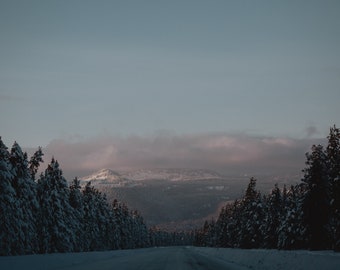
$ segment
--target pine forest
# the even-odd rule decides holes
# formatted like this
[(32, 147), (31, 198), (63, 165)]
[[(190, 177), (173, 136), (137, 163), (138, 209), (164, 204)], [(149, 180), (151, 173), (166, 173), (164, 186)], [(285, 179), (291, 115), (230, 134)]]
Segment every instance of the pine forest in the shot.
[(340, 252), (340, 130), (334, 125), (330, 130), (326, 146), (313, 145), (307, 155), (301, 183), (288, 187), (275, 185), (270, 194), (261, 194), (256, 188), (256, 178), (251, 178), (243, 197), (224, 206), (216, 220), (205, 221), (201, 228), (190, 232), (169, 232), (147, 227), (141, 215), (135, 210), (131, 210), (124, 204), (116, 200), (109, 204), (106, 196), (88, 183), (85, 187), (80, 187), (80, 181), (76, 178), (70, 183), (64, 177), (58, 161), (53, 158), (44, 172), (38, 175), (39, 167), (43, 160), (43, 153), (40, 147), (30, 158), (15, 141), (10, 151), (0, 138), (0, 256), (44, 253), (92, 251), (139, 248), (156, 246), (189, 245), (238, 248), (297, 249), (323, 250), (330, 249)]

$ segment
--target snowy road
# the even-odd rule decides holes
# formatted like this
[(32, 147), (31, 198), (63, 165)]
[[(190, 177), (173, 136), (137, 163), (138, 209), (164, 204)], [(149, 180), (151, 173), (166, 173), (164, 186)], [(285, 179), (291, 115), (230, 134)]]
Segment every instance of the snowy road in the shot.
[(42, 270), (94, 270), (98, 269), (103, 270), (141, 270), (145, 269), (150, 270), (189, 270), (193, 269), (198, 270), (216, 270), (225, 269), (236, 270), (249, 269), (218, 259), (200, 253), (191, 247), (171, 247), (167, 248), (155, 248), (105, 252), (75, 253), (73, 254), (57, 254), (37, 255), (13, 257), (0, 257), (0, 270), (7, 270), (29, 269)]
[(336, 270), (340, 269), (340, 253), (335, 253), (331, 251), (305, 251), (307, 250), (293, 251), (263, 250), (252, 250), (213, 248), (183, 247), (169, 247), (165, 248), (152, 248), (129, 250), (123, 250), (96, 252), (36, 255), (0, 257), (0, 270), (7, 270), (84, 270), (141, 270), (145, 269), (150, 270), (156, 270), (160, 269), (165, 270), (173, 269), (180, 270), (196, 269), (213, 270), (240, 270), (244, 269), (261, 270), (317, 270)]
[(243, 268), (235, 264), (233, 264), (214, 258), (210, 258), (206, 255), (199, 254), (192, 249), (183, 247), (176, 247), (171, 248), (162, 248), (141, 250), (132, 255), (126, 256), (113, 257), (103, 260), (80, 264), (78, 265), (74, 265), (68, 268), (63, 268), (63, 270), (88, 270), (92, 269), (111, 270), (115, 269), (128, 270), (139, 270), (143, 269), (152, 270), (189, 270), (193, 269), (198, 270), (214, 270), (227, 269), (234, 270), (249, 269), (247, 268)]

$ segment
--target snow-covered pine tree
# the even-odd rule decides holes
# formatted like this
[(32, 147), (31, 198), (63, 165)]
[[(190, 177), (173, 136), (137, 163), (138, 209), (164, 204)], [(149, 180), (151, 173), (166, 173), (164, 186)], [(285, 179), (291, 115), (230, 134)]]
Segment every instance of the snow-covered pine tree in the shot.
[(243, 248), (258, 248), (263, 241), (263, 237), (261, 229), (262, 222), (264, 218), (264, 211), (260, 192), (256, 190), (256, 178), (251, 178), (245, 193), (245, 195), (241, 203), (240, 225), (238, 238), (239, 240), (238, 247)]
[(62, 174), (62, 172), (57, 161), (53, 159), (45, 171), (44, 175), (41, 176), (38, 182), (38, 196), (40, 204), (40, 213), (38, 225), (38, 228), (40, 240), (40, 253), (69, 252), (74, 251), (75, 235), (74, 236), (75, 227), (74, 220), (75, 222), (74, 212), (69, 202), (69, 189), (66, 181)]
[(33, 155), (30, 159), (29, 164), (29, 170), (31, 175), (31, 179), (33, 179), (34, 180), (40, 164), (41, 162), (42, 164), (43, 160), (42, 158), (44, 154), (43, 153), (41, 147), (38, 148), (38, 149)]
[(132, 238), (134, 241), (134, 248), (140, 248), (147, 247), (149, 246), (149, 242), (148, 231), (141, 216), (138, 212), (138, 211), (135, 210), (131, 212), (132, 231), (131, 234), (132, 234)]
[(210, 247), (215, 247), (217, 244), (217, 230), (216, 223), (214, 219), (211, 219), (208, 224), (209, 227), (207, 236), (206, 237), (206, 245)]
[(32, 178), (28, 165), (27, 154), (23, 152), (21, 148), (17, 142), (15, 142), (12, 147), (10, 157), (10, 161), (13, 171), (13, 184), (18, 202), (20, 220), (18, 221), (19, 227), (19, 238), (17, 242), (16, 251), (19, 254), (24, 254), (35, 253), (38, 248), (37, 236), (36, 221), (36, 213), (38, 212), (39, 206), (37, 199), (37, 193), (36, 184)]
[(88, 182), (85, 187), (83, 191), (84, 209), (84, 233), (86, 236), (84, 246), (84, 251), (91, 251), (96, 250), (100, 247), (101, 243), (100, 220), (97, 219), (99, 215), (99, 208), (100, 200), (98, 200), (99, 196), (99, 191), (94, 188), (91, 184), (91, 182)]
[(139, 226), (139, 232), (141, 236), (140, 238), (141, 240), (140, 247), (150, 247), (150, 242), (148, 230), (143, 218), (139, 213), (137, 217)]
[(74, 228), (75, 242), (74, 251), (78, 252), (83, 251), (84, 247), (83, 246), (85, 240), (84, 229), (84, 207), (83, 196), (81, 192), (81, 189), (80, 182), (77, 177), (72, 181), (72, 182), (70, 186), (70, 196), (69, 200), (70, 204), (73, 209), (74, 220), (73, 224), (74, 224), (73, 230)]
[(215, 226), (216, 226), (216, 228), (217, 246), (224, 247), (229, 247), (230, 243), (230, 237), (228, 228), (231, 222), (230, 218), (232, 213), (231, 210), (231, 206), (232, 205), (228, 204), (226, 206), (221, 209), (220, 213)]
[(202, 242), (202, 246), (208, 246), (209, 241), (208, 237), (209, 238), (210, 225), (208, 221), (206, 219), (203, 226), (203, 227), (201, 231)]
[(149, 231), (146, 226), (143, 219), (137, 211), (130, 212), (128, 208), (125, 204), (120, 203), (115, 199), (112, 205), (111, 204), (110, 215), (108, 225), (108, 229), (107, 233), (110, 237), (109, 238), (110, 240), (109, 245), (115, 249), (141, 248), (150, 246), (150, 240), (154, 243), (160, 243), (159, 239), (155, 239), (157, 235), (152, 233), (149, 236)]
[(276, 183), (274, 188), (269, 195), (265, 197), (265, 218), (263, 222), (263, 226), (264, 242), (263, 247), (272, 249), (277, 248), (278, 240), (278, 229), (280, 225), (282, 212), (284, 205), (283, 206), (281, 191)]
[(289, 190), (283, 190), (283, 198), (284, 204), (280, 225), (278, 229), (278, 249), (300, 249), (306, 247), (305, 238), (306, 240), (306, 229), (303, 223), (303, 203), (304, 185), (294, 185), (296, 186), (291, 186)]
[(133, 228), (133, 222), (131, 217), (129, 213), (129, 210), (126, 204), (120, 204), (119, 207), (119, 211), (120, 221), (119, 226), (121, 234), (121, 247), (124, 249), (130, 249), (134, 248), (134, 242), (132, 234)]
[(138, 248), (147, 247), (148, 245), (148, 237), (146, 236), (147, 232), (147, 230), (142, 217), (141, 218), (140, 214), (135, 210), (131, 211), (128, 211), (128, 215), (127, 217), (129, 221), (130, 225), (129, 227), (130, 229), (129, 233), (130, 235), (130, 245), (134, 248)]
[(332, 240), (332, 246), (336, 251), (340, 251), (340, 130), (335, 125), (330, 128), (330, 132), (328, 137), (328, 144), (326, 149), (328, 165), (328, 169), (330, 185), (331, 208), (330, 221), (330, 232)]
[(19, 240), (19, 234), (21, 221), (19, 220), (18, 213), (19, 206), (15, 191), (12, 185), (13, 181), (13, 174), (12, 167), (9, 160), (10, 156), (8, 149), (5, 145), (0, 136), (0, 255), (14, 255), (19, 253), (16, 249), (16, 244)]
[(233, 205), (231, 218), (230, 218), (228, 226), (229, 238), (230, 243), (230, 247), (240, 247), (240, 238), (242, 226), (243, 218), (242, 220), (243, 212), (243, 201), (241, 198), (240, 200), (236, 200)]
[(110, 245), (110, 249), (120, 249), (121, 247), (121, 233), (120, 224), (121, 224), (119, 212), (119, 204), (118, 200), (115, 199), (111, 205), (110, 208), (110, 218), (109, 225)]
[(229, 203), (224, 207), (222, 208), (218, 218), (216, 222), (216, 232), (215, 232), (217, 239), (217, 246), (222, 247), (234, 247), (238, 241), (237, 235), (239, 235), (238, 228), (239, 228), (238, 223), (240, 222), (239, 218), (240, 210), (240, 201), (235, 199), (234, 203)]
[(101, 193), (102, 192), (97, 191), (96, 193), (97, 207), (96, 219), (98, 224), (99, 231), (99, 235), (98, 250), (105, 250), (109, 249), (110, 243), (109, 234), (110, 224), (110, 210), (109, 205), (107, 201), (106, 195)]
[(330, 212), (330, 183), (328, 175), (327, 162), (327, 158), (322, 145), (312, 145), (312, 152), (306, 154), (307, 159), (306, 163), (307, 167), (303, 170), (304, 174), (304, 178), (302, 180), (305, 184), (305, 192), (303, 200), (304, 225), (306, 226), (307, 233), (308, 239), (307, 237), (308, 248), (313, 250), (320, 249), (324, 249), (329, 247), (329, 240), (330, 242), (328, 231)]

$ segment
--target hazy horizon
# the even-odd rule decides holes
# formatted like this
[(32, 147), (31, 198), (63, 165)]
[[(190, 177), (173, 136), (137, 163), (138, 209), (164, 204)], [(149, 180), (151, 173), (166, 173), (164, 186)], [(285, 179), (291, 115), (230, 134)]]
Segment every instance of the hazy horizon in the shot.
[[(115, 170), (130, 170), (150, 168), (174, 168), (209, 169), (225, 175), (247, 175), (252, 176), (260, 174), (264, 175), (269, 174), (277, 175), (294, 174), (300, 174), (305, 165), (305, 153), (310, 151), (312, 144), (326, 144), (326, 138), (321, 139), (313, 138), (298, 139), (269, 137), (251, 136), (243, 134), (203, 134), (185, 135), (167, 134), (163, 133), (153, 137), (141, 136), (119, 137), (109, 136), (80, 141), (65, 140), (61, 139), (53, 141), (42, 149), (45, 155), (44, 162), (41, 167), (45, 168), (53, 157), (58, 160), (65, 176), (70, 180), (76, 176), (81, 177), (104, 168)], [(23, 148), (31, 155), (38, 148)]]
[(174, 167), (211, 168), (218, 171), (239, 170), (296, 170), (304, 165), (304, 155), (314, 143), (326, 138), (330, 125), (339, 125), (340, 75), (340, 1), (219, 1), (177, 1), (79, 1), (16, 1), (2, 0), (0, 4), (0, 111), (1, 137), (9, 148), (15, 140), (25, 149), (43, 147), (46, 154), (45, 163), (54, 155), (59, 160), (66, 174), (81, 173), (106, 167)]

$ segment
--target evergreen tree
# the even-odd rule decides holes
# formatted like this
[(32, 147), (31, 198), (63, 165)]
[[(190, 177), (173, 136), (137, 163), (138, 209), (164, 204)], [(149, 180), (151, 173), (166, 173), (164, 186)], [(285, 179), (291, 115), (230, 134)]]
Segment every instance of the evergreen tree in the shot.
[(262, 221), (264, 217), (263, 204), (262, 206), (261, 194), (256, 189), (256, 178), (251, 178), (245, 193), (245, 195), (241, 203), (241, 211), (239, 232), (238, 236), (239, 242), (236, 246), (243, 248), (255, 248), (259, 247), (259, 244), (262, 243), (263, 237), (261, 229)]
[(323, 249), (329, 247), (329, 237), (328, 230), (330, 211), (330, 197), (329, 190), (330, 186), (327, 168), (327, 161), (325, 151), (321, 145), (313, 145), (312, 152), (306, 154), (307, 159), (306, 163), (307, 167), (304, 171), (304, 177), (302, 180), (305, 184), (305, 191), (303, 204), (304, 224), (306, 226), (308, 247), (311, 249)]
[(264, 248), (277, 248), (278, 242), (278, 229), (280, 225), (281, 221), (282, 211), (284, 208), (281, 192), (276, 183), (274, 188), (269, 195), (265, 200), (265, 218), (263, 222), (264, 244)]
[(98, 190), (91, 186), (91, 182), (88, 182), (85, 187), (83, 191), (84, 209), (84, 226), (85, 230), (84, 232), (86, 236), (85, 247), (85, 251), (101, 250), (106, 249), (109, 244), (107, 237), (110, 219), (109, 215), (110, 213), (109, 207), (106, 200), (106, 197), (101, 194)]
[(85, 240), (84, 229), (84, 206), (83, 197), (81, 191), (80, 181), (76, 177), (72, 182), (70, 186), (70, 196), (69, 201), (70, 205), (73, 209), (74, 221), (74, 226), (73, 226), (75, 238), (75, 245), (74, 250), (77, 251), (82, 251), (84, 247), (83, 246)]
[(215, 225), (213, 221), (211, 222), (210, 222), (206, 220), (204, 223), (203, 228), (201, 232), (201, 234), (202, 240), (201, 238), (202, 244), (200, 245), (205, 246), (210, 246), (208, 247), (214, 246), (212, 242), (213, 242), (214, 235), (214, 227)]
[(97, 249), (100, 250), (105, 250), (109, 249), (110, 243), (108, 236), (109, 236), (110, 222), (110, 214), (111, 214), (107, 200), (106, 195), (101, 193), (102, 192), (97, 192), (96, 195), (98, 209), (97, 207), (97, 213), (96, 217), (98, 225), (99, 231), (99, 241)]
[(149, 242), (148, 231), (141, 216), (138, 212), (138, 211), (135, 210), (130, 213), (131, 221), (131, 234), (133, 242), (132, 244), (134, 249), (135, 248), (140, 248), (147, 247), (149, 246)]
[(110, 212), (110, 220), (109, 224), (110, 228), (110, 242), (111, 240), (110, 247), (113, 249), (120, 249), (122, 245), (121, 244), (122, 241), (121, 236), (122, 238), (120, 226), (121, 224), (119, 211), (119, 207), (120, 208), (118, 200), (115, 199), (111, 205)]
[(40, 252), (44, 253), (61, 252), (69, 252), (74, 251), (74, 244), (76, 238), (74, 234), (75, 228), (73, 210), (69, 202), (69, 188), (60, 168), (58, 162), (53, 159), (45, 171), (45, 173), (40, 178), (38, 182), (38, 195), (40, 203), (39, 229), (40, 243)]
[(31, 179), (33, 179), (34, 180), (40, 164), (41, 162), (42, 164), (43, 160), (42, 158), (44, 154), (43, 153), (41, 147), (39, 147), (37, 151), (34, 153), (29, 162), (29, 170), (31, 175)]
[(329, 178), (331, 189), (330, 195), (331, 199), (331, 209), (330, 226), (332, 241), (332, 245), (335, 250), (340, 251), (340, 131), (335, 125), (330, 128), (330, 133), (328, 137), (328, 143), (326, 151), (327, 152), (328, 168)]
[(124, 204), (120, 204), (118, 210), (119, 208), (119, 216), (118, 221), (119, 219), (119, 225), (121, 236), (121, 248), (124, 249), (130, 249), (134, 248), (134, 242), (132, 233), (131, 233), (133, 229), (133, 225), (129, 211), (128, 207)]
[(15, 191), (12, 184), (14, 176), (13, 177), (12, 167), (9, 160), (10, 158), (10, 154), (7, 149), (5, 145), (2, 141), (0, 136), (0, 255), (13, 255), (18, 253), (15, 249), (15, 246), (19, 239), (20, 226), (21, 222), (18, 216), (18, 211), (19, 207), (18, 202)]
[(231, 218), (232, 214), (231, 204), (227, 204), (226, 206), (222, 208), (216, 223), (216, 228), (217, 246), (224, 247), (230, 247), (231, 242), (230, 231), (230, 226), (232, 222)]
[(300, 249), (306, 247), (305, 240), (306, 242), (306, 228), (303, 223), (303, 203), (304, 185), (297, 185), (295, 186), (291, 186), (288, 191), (284, 190), (283, 193), (283, 211), (279, 228), (278, 229), (278, 249)]
[(222, 209), (216, 223), (216, 228), (217, 246), (224, 247), (235, 247), (239, 245), (238, 237), (239, 233), (238, 228), (239, 230), (240, 216), (241, 213), (240, 208), (240, 200), (235, 200), (233, 204), (228, 204), (224, 207)]
[(20, 254), (27, 254), (36, 252), (38, 248), (36, 222), (36, 213), (38, 212), (39, 206), (37, 199), (37, 193), (36, 184), (31, 177), (28, 165), (27, 154), (22, 152), (22, 150), (18, 143), (15, 142), (11, 150), (10, 158), (10, 162), (13, 169), (13, 185), (16, 195), (18, 203), (19, 221), (18, 220), (19, 228), (19, 238), (15, 250)]

